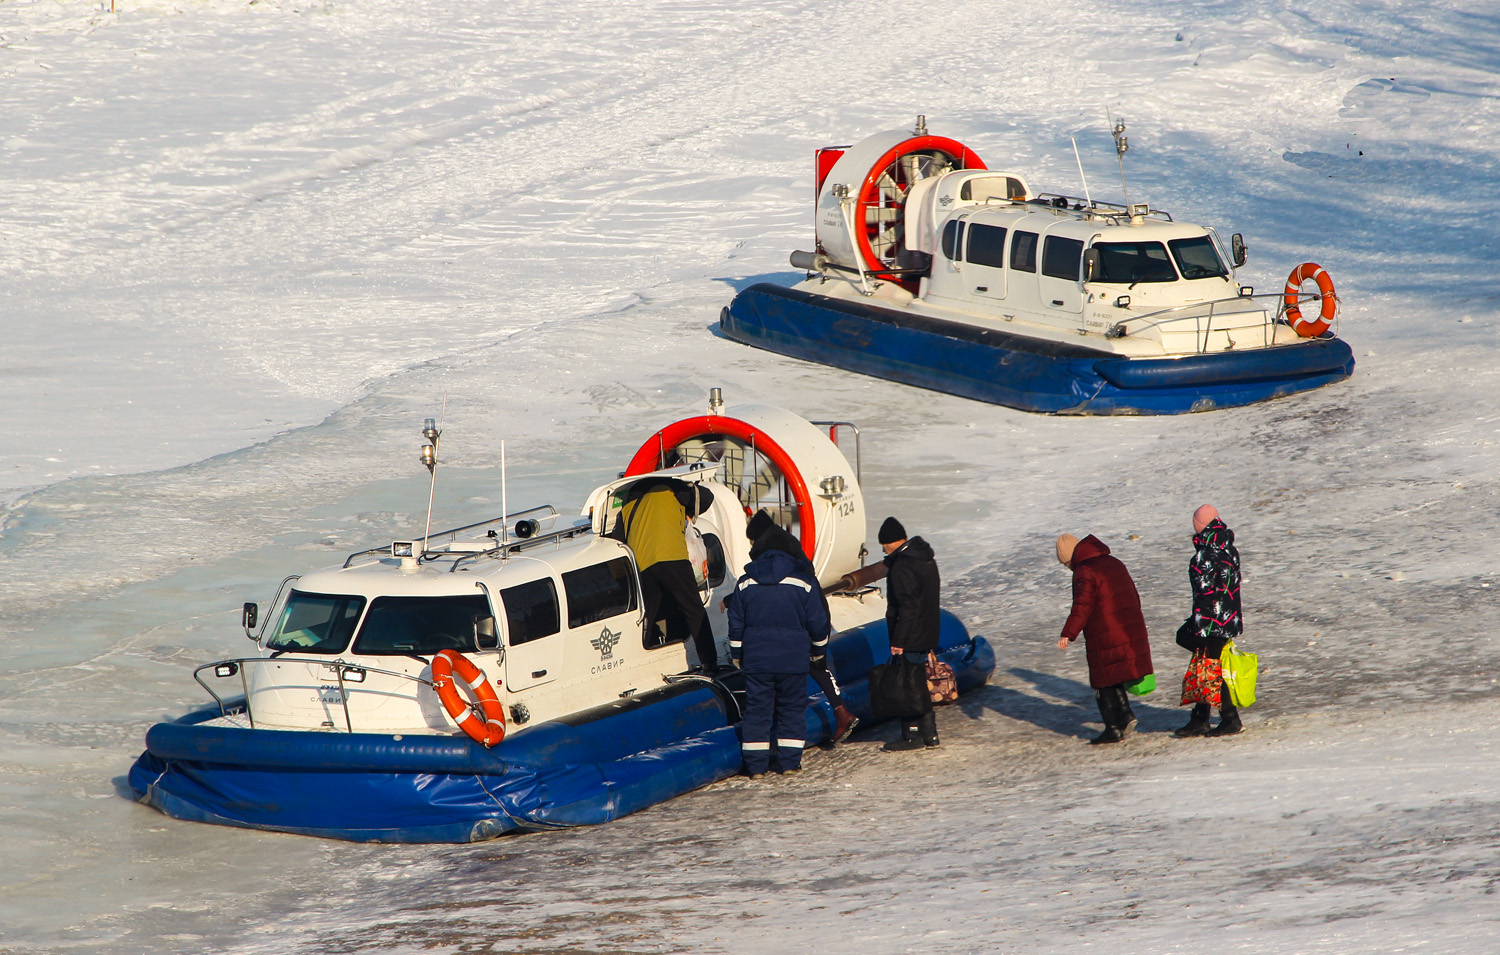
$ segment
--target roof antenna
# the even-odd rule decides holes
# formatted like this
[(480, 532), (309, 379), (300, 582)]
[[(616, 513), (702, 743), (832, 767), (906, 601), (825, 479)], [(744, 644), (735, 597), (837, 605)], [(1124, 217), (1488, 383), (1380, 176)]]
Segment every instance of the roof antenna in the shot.
[(1093, 211), (1093, 205), (1082, 166), (1075, 137), (1070, 136), (1074, 152), (1085, 194), (1085, 198), (1089, 209)]
[(1107, 117), (1112, 125), (1112, 133), (1115, 140), (1123, 195), (1128, 210), (1130, 206), (1126, 184), (1125, 175), (1123, 169), (1123, 156), (1129, 149), (1128, 138), (1123, 135), (1127, 125), (1121, 120), (1114, 120), (1107, 106)]
[(430, 472), (431, 478), (426, 523), (421, 556), (425, 556), (428, 549), (435, 490), (438, 447), (442, 422), (445, 418), (447, 397), (445, 393), (439, 421), (435, 422), (432, 418), (425, 418), (422, 433), (428, 442), (421, 447), (421, 460)]
[(509, 555), (509, 518), (507, 498), (506, 451), (506, 441), (501, 438), (500, 445), (501, 479), (502, 512), (501, 529), (501, 558), (506, 559)]

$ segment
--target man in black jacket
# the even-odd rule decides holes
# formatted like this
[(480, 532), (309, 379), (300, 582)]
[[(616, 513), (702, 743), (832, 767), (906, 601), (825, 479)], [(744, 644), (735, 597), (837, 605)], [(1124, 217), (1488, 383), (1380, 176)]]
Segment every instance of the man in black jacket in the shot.
[[(925, 667), (929, 652), (938, 649), (940, 624), (939, 609), (940, 579), (932, 548), (920, 537), (908, 538), (904, 527), (893, 517), (888, 517), (878, 531), (878, 540), (887, 556), (883, 559), (889, 569), (887, 577), (887, 623), (893, 657), (900, 655), (907, 664)], [(902, 720), (902, 737), (884, 746), (887, 751), (915, 750), (939, 745), (935, 714), (929, 708), (925, 713), (912, 715)]]

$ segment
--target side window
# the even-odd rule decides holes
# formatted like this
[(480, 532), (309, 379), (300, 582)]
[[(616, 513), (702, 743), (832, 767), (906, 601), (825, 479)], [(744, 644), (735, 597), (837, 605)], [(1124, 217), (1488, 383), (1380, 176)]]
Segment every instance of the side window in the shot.
[(1083, 240), (1049, 236), (1045, 241), (1042, 271), (1046, 276), (1073, 281), (1078, 281), (1080, 274), (1080, 265), (1083, 249)]
[(944, 226), (941, 241), (942, 254), (951, 261), (958, 258), (963, 246), (963, 236), (966, 220), (949, 220)]
[(1004, 228), (975, 223), (969, 231), (969, 238), (964, 260), (973, 264), (998, 268), (1002, 267), (1007, 230)]
[(1037, 233), (1018, 231), (1013, 232), (1010, 267), (1016, 270), (1031, 272), (1036, 272), (1036, 257)]
[(727, 561), (723, 545), (718, 536), (711, 533), (704, 533), (703, 538), (708, 555), (707, 568), (707, 583), (712, 589), (720, 586), (724, 581), (727, 574)]
[(603, 563), (564, 573), (562, 577), (568, 608), (569, 628), (576, 628), (636, 609), (636, 590), (629, 558), (622, 556)]
[(559, 606), (555, 587), (551, 578), (544, 578), (501, 590), (500, 595), (506, 619), (509, 645), (516, 646), (557, 633), (560, 629)]

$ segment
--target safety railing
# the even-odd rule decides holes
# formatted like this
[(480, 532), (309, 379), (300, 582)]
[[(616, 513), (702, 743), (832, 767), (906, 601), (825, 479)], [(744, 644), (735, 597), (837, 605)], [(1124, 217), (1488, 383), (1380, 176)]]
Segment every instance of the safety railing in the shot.
[[(432, 553), (431, 542), (446, 537), (450, 546), (458, 541), (456, 536), (488, 527), (495, 527), (530, 515), (557, 516), (559, 512), (555, 506), (549, 504), (530, 508), (510, 514), (463, 526), (433, 533), (427, 536), (428, 553)], [(376, 554), (389, 554), (391, 544), (383, 545), (350, 554), (342, 566), (348, 568), (358, 558)]]
[(831, 441), (837, 446), (840, 446), (839, 439), (840, 429), (847, 429), (853, 432), (855, 459), (855, 475), (856, 481), (862, 483), (860, 444), (860, 430), (856, 424), (846, 421), (811, 421), (813, 425), (827, 430)]
[(464, 562), (477, 560), (486, 557), (502, 557), (547, 543), (560, 546), (562, 542), (580, 535), (593, 532), (591, 518), (583, 517), (575, 520), (567, 526), (550, 531), (544, 534), (536, 534), (532, 531), (535, 536), (521, 536), (521, 529), (517, 528), (516, 535), (483, 550), (458, 556), (449, 568), (449, 572), (455, 572)]
[[(346, 732), (355, 732), (348, 704), (351, 684), (363, 684), (371, 673), (395, 677), (435, 689), (433, 681), (406, 673), (361, 665), (349, 664), (342, 660), (320, 661), (297, 659), (255, 657), (219, 661), (197, 667), (193, 672), (194, 679), (214, 698), (223, 717), (237, 716), (242, 712), (255, 729), (255, 718), (252, 710), (250, 686), (246, 675), (248, 667), (272, 664), (304, 664), (310, 667), (322, 667), (331, 671), (334, 678), (328, 690), (337, 690), (337, 700), (326, 699), (320, 691), (320, 702), (339, 704), (342, 710)], [(213, 670), (215, 679), (228, 679), (238, 676), (245, 701), (242, 709), (234, 707), (201, 676), (204, 670)], [(322, 722), (318, 729), (337, 729), (332, 720)], [(477, 704), (469, 703), (472, 710), (478, 711)]]
[(1050, 207), (1059, 211), (1080, 212), (1096, 217), (1127, 221), (1137, 217), (1149, 217), (1168, 222), (1175, 221), (1169, 212), (1152, 208), (1145, 204), (1122, 204), (1084, 197), (1044, 192), (1025, 202), (1030, 204)]
[[(1110, 326), (1104, 334), (1107, 339), (1121, 339), (1153, 328), (1164, 332), (1179, 330), (1175, 327), (1192, 322), (1198, 354), (1207, 353), (1210, 336), (1216, 331), (1240, 331), (1258, 327), (1262, 334), (1261, 345), (1268, 346), (1274, 342), (1276, 325), (1282, 324), (1286, 308), (1284, 292), (1245, 295), (1175, 306), (1124, 319)], [(1214, 329), (1214, 321), (1226, 313), (1241, 317), (1252, 311), (1243, 308), (1244, 304), (1258, 299), (1275, 299), (1279, 302), (1277, 309), (1255, 309), (1264, 317), (1258, 326), (1235, 325), (1229, 328)], [(1321, 303), (1323, 296), (1319, 292), (1299, 295), (1299, 302)]]

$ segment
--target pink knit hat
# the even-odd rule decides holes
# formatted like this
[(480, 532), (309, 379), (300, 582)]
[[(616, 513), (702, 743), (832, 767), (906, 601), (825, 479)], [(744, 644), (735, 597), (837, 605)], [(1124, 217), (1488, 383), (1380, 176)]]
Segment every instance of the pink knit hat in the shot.
[(1065, 565), (1070, 565), (1075, 549), (1079, 542), (1078, 538), (1071, 534), (1063, 534), (1056, 539), (1056, 551), (1059, 561)]
[(1219, 513), (1212, 505), (1204, 504), (1195, 511), (1192, 518), (1193, 525), (1195, 533), (1201, 533), (1208, 524), (1219, 517)]

